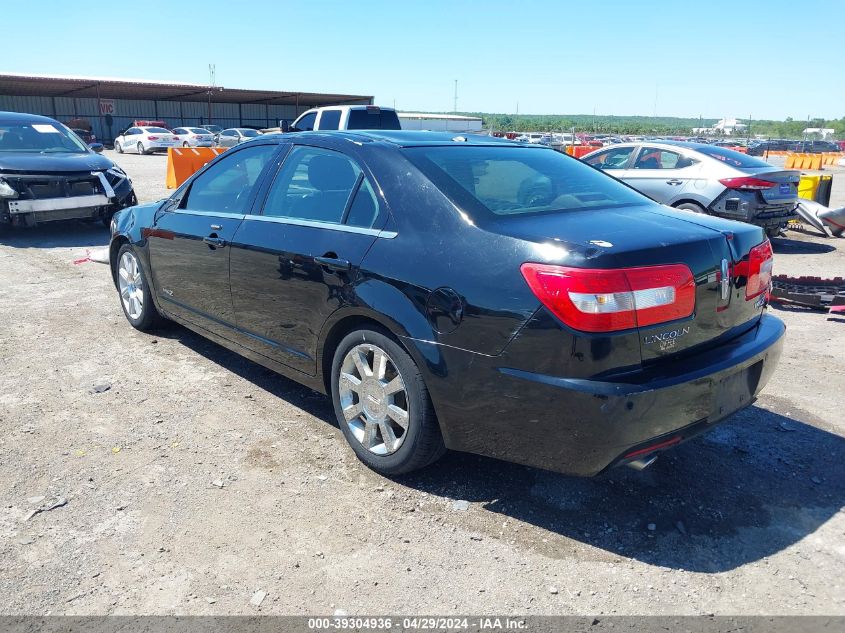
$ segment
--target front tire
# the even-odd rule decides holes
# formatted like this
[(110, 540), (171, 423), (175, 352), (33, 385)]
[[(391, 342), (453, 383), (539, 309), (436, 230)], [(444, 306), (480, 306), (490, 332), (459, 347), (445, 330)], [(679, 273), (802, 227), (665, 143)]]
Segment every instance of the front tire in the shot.
[(189, 143), (187, 142), (183, 142), (182, 148), (183, 146), (183, 148), (187, 148), (189, 147)]
[(150, 331), (160, 324), (162, 320), (153, 303), (151, 293), (151, 289), (137, 256), (130, 244), (124, 244), (119, 250), (116, 263), (117, 269), (117, 282), (121, 306), (126, 317), (132, 326), (141, 331)]
[(114, 147), (117, 153), (119, 154), (123, 154), (123, 149), (119, 141), (115, 141)]
[(331, 394), (338, 423), (346, 439), (360, 460), (370, 468), (384, 475), (397, 475), (423, 468), (440, 458), (446, 451), (428, 391), (418, 367), (404, 349), (384, 332), (367, 329), (352, 331), (340, 343), (334, 353), (331, 378)]

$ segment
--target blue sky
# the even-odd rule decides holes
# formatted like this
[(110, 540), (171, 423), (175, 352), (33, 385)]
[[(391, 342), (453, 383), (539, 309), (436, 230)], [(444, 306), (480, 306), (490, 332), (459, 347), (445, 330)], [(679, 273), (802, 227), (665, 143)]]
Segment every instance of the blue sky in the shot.
[(632, 115), (777, 118), (845, 117), (844, 0), (624, 1), (620, 0), (532, 1), (299, 0), (295, 2), (172, 1), (64, 2), (3, 0), (0, 71), (107, 76), (208, 83), (208, 63), (216, 64), (217, 84), (226, 87), (373, 94), (378, 104), (409, 110), (451, 111), (455, 78), (458, 82), (459, 111), (513, 112), (528, 113), (586, 113)]

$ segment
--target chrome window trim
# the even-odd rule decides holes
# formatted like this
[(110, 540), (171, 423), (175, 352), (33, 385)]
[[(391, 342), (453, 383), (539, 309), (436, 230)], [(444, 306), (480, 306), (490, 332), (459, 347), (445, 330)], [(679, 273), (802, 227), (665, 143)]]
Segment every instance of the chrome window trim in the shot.
[(380, 229), (358, 227), (340, 224), (276, 216), (253, 215), (247, 214), (244, 219), (259, 221), (322, 229), (373, 236), (385, 239), (393, 239), (399, 234), (392, 231), (387, 231)]
[(199, 211), (187, 209), (181, 209), (177, 208), (167, 212), (172, 213), (176, 213), (188, 215), (193, 215), (211, 217), (220, 217), (238, 219), (244, 219), (244, 213), (219, 212), (203, 211)]

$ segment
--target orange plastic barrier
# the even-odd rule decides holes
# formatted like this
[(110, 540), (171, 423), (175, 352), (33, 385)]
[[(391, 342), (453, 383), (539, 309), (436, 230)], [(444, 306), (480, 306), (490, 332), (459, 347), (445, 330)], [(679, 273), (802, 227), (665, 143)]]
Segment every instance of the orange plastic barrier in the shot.
[(790, 153), (786, 154), (785, 169), (798, 169), (823, 170), (825, 165), (837, 165), (840, 159), (845, 158), (845, 152), (832, 152), (828, 153), (811, 154), (807, 153)]
[(576, 158), (580, 158), (590, 153), (601, 148), (587, 145), (567, 145), (565, 148), (565, 153)]
[(175, 189), (206, 164), (228, 148), (222, 147), (214, 147), (210, 148), (204, 147), (190, 148), (168, 148), (168, 154), (166, 180), (166, 188)]

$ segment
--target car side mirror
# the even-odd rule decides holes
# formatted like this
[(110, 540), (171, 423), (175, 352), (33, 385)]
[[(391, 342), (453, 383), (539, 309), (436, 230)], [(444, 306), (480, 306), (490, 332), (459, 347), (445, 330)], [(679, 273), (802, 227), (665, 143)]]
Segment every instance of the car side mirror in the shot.
[(104, 148), (103, 144), (101, 143), (89, 143), (89, 148), (96, 153), (102, 153)]
[(280, 126), (281, 130), (283, 133), (287, 133), (292, 131), (292, 128), (290, 122), (286, 120), (282, 120)]

